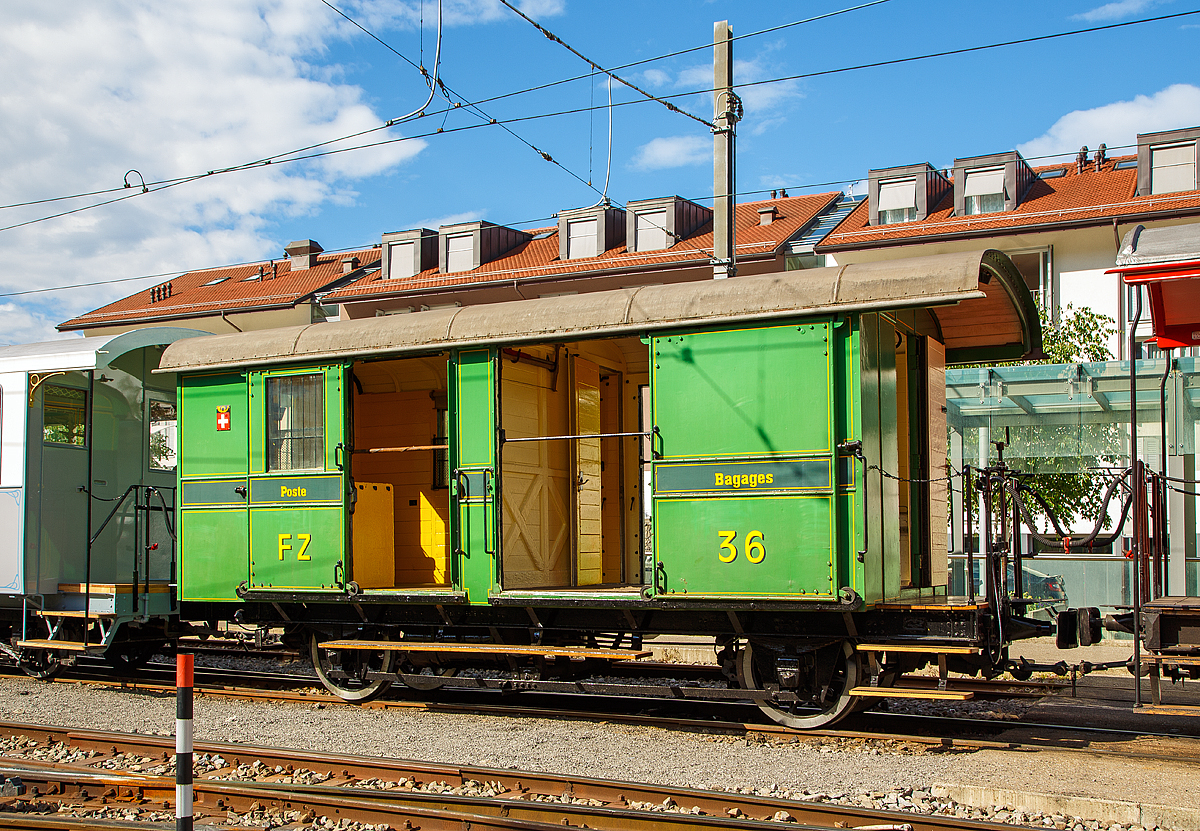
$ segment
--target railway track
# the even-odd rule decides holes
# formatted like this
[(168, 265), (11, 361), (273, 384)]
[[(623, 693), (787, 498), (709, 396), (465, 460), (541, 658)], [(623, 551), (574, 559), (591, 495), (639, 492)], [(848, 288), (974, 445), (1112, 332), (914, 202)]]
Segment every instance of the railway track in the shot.
[[(495, 695), (462, 692), (420, 693), (420, 698), (391, 697), (362, 704), (349, 704), (319, 688), (315, 678), (267, 673), (238, 673), (233, 684), (227, 671), (197, 671), (196, 696), (254, 701), (283, 701), (331, 707), (350, 706), (373, 709), (396, 709), (516, 718), (554, 718), (612, 722), (667, 729), (738, 735), (759, 735), (785, 740), (883, 741), (954, 751), (1000, 750), (1013, 751), (1055, 750), (1134, 759), (1170, 760), (1188, 764), (1200, 763), (1200, 753), (1143, 752), (1111, 744), (1148, 738), (1179, 739), (1178, 734), (1009, 720), (870, 711), (854, 717), (842, 728), (798, 730), (763, 721), (754, 705), (733, 703), (679, 702), (538, 693), (524, 693), (522, 703), (495, 703)], [(100, 662), (55, 682), (110, 686), (131, 691), (162, 695), (174, 694), (173, 669), (166, 665), (147, 668), (160, 676), (154, 681), (123, 679), (99, 671)], [(1065, 685), (1023, 682), (972, 681), (982, 694), (993, 697), (1036, 696), (1065, 690)], [(996, 738), (1015, 727), (1025, 734), (1018, 740)], [(585, 700), (587, 709), (578, 707)]]
[[(403, 828), (525, 828), (531, 831), (567, 826), (638, 831), (673, 828), (761, 829), (763, 821), (792, 821), (809, 827), (941, 831), (954, 828), (993, 829), (1012, 827), (993, 823), (964, 821), (962, 817), (873, 810), (740, 793), (708, 791), (484, 767), (451, 766), (339, 754), (313, 754), (284, 749), (221, 743), (196, 743), (195, 805), (198, 822), (209, 817), (276, 823), (310, 823), (318, 817)], [(0, 722), (0, 741), (12, 746), (0, 759), (0, 774), (21, 779), (25, 793), (0, 799), (0, 813), (33, 807), (58, 812), (61, 805), (77, 815), (121, 809), (156, 818), (174, 809), (173, 740), (167, 738)], [(67, 763), (32, 758), (40, 749), (46, 757), (72, 759)]]

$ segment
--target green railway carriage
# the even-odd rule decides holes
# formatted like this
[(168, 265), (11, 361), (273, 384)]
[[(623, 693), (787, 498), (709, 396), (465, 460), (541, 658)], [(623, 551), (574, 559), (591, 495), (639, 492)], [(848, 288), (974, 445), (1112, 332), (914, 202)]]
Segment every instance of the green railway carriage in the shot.
[[(944, 363), (1018, 358), (1041, 351), (1037, 315), (1023, 279), (1005, 255), (989, 251), (704, 282), (645, 287), (179, 341), (165, 352), (160, 371), (179, 373), (179, 593), (184, 618), (283, 624), (293, 636), (309, 638), (321, 679), (346, 698), (367, 698), (397, 679), (417, 688), (456, 683), (455, 669), (500, 655), (512, 669), (528, 659), (521, 683), (554, 687), (583, 657), (620, 660), (655, 634), (686, 633), (713, 637), (729, 676), (778, 720), (802, 726), (831, 722), (863, 700), (852, 691), (867, 679), (886, 686), (901, 664), (948, 652), (987, 671), (1003, 645), (987, 605), (946, 598), (946, 498), (945, 473)], [(1006, 620), (1005, 637), (1029, 630)]]

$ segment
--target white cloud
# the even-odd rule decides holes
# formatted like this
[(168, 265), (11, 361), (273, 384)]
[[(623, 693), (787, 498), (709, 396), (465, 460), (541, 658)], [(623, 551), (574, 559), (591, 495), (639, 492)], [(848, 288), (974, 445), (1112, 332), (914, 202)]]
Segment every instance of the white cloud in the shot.
[(1085, 12), (1074, 15), (1071, 17), (1089, 22), (1095, 22), (1119, 19), (1136, 14), (1159, 4), (1160, 0), (1117, 0), (1100, 6)]
[[(785, 110), (804, 97), (798, 81), (782, 81), (741, 87), (736, 90), (743, 102), (745, 113), (744, 127), (753, 135), (758, 135), (786, 121)], [(769, 79), (778, 74), (773, 66), (761, 57), (747, 60), (734, 59), (734, 84), (749, 84)], [(672, 85), (680, 89), (709, 89), (713, 85), (712, 65), (700, 64), (681, 70)], [(709, 118), (712, 108), (712, 97), (709, 92), (694, 99), (706, 102), (701, 106), (690, 107), (695, 112)], [(649, 73), (657, 70), (650, 70), (643, 74), (649, 80)], [(665, 80), (655, 86), (666, 86)]]
[(672, 79), (670, 74), (660, 69), (651, 68), (644, 71), (642, 76), (647, 85), (654, 87), (664, 87), (670, 84)]
[(654, 170), (699, 164), (712, 161), (712, 139), (699, 136), (671, 136), (655, 138), (641, 147), (632, 162), (634, 168), (645, 170)]
[(1091, 109), (1074, 111), (1061, 117), (1042, 135), (1017, 147), (1026, 158), (1075, 152), (1084, 145), (1094, 148), (1103, 142), (1111, 148), (1135, 144), (1137, 134), (1200, 125), (1200, 87), (1188, 84), (1175, 84), (1151, 95), (1138, 95), (1133, 100), (1116, 102)]
[(436, 229), (440, 227), (479, 220), (483, 217), (483, 212), (478, 210), (457, 213), (440, 217), (423, 219), (418, 221), (412, 225), (405, 227)]
[[(427, 0), (423, 6), (414, 0), (351, 0), (338, 5), (367, 28), (375, 32), (396, 28), (411, 30), (422, 24), (427, 33), (435, 33), (437, 22), (437, 0)], [(520, 21), (514, 13), (497, 0), (443, 0), (442, 13), (444, 26), (466, 26), (494, 22), (506, 19)], [(523, 12), (539, 22), (565, 13), (565, 0), (522, 0), (515, 5)]]
[[(363, 89), (334, 80), (339, 69), (308, 64), (324, 50), (323, 38), (338, 36), (333, 13), (321, 4), (268, 0), (213, 0), (200, 4), (157, 3), (150, 0), (66, 0), (55, 4), (19, 4), (8, 9), (0, 35), (0, 77), (6, 78), (0, 105), (0, 204), (120, 186), (126, 170), (136, 168), (150, 181), (189, 175), (259, 158), (376, 126), (383, 120), (365, 101)], [(314, 160), (209, 178), (79, 214), (0, 233), (0, 294), (16, 289), (113, 279), (257, 258), (278, 253), (278, 242), (269, 236), (272, 218), (309, 214), (327, 203), (353, 200), (353, 180), (389, 171), (418, 154), (425, 143), (413, 140)], [(124, 295), (137, 283), (57, 293), (53, 305), (35, 307), (22, 298), (3, 299), (6, 330), (39, 339), (54, 334), (46, 326)], [(92, 199), (0, 211), (0, 227), (81, 206)], [(401, 127), (372, 137), (399, 137)], [(414, 98), (423, 86), (414, 79)]]

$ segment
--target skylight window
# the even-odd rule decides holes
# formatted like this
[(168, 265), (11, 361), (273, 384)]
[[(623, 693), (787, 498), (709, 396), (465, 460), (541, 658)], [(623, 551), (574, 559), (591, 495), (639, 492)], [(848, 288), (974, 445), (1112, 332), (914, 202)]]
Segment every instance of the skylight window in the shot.
[(219, 277), (211, 280), (201, 285), (201, 287), (206, 287), (216, 285), (226, 281), (230, 278), (226, 276), (224, 277)]
[(1114, 167), (1115, 170), (1120, 170), (1133, 169), (1137, 167), (1137, 159), (1128, 159), (1116, 163)]
[(1050, 179), (1059, 178), (1065, 175), (1066, 171), (1066, 168), (1051, 169), (1053, 170), (1044, 171), (1038, 174), (1041, 179)]
[(996, 168), (980, 169), (967, 171), (964, 195), (965, 199), (965, 215), (973, 215), (1001, 212), (1005, 209), (1004, 186), (1004, 168)]

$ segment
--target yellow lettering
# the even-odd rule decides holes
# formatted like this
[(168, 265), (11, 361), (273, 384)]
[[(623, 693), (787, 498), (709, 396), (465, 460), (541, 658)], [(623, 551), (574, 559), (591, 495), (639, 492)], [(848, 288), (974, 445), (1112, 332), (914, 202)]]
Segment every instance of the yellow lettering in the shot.
[(767, 477), (763, 474), (758, 474), (757, 476), (757, 480), (759, 484), (765, 483)]
[(300, 550), (297, 555), (299, 560), (304, 561), (308, 561), (312, 558), (305, 553), (311, 541), (311, 534), (303, 533), (296, 534), (298, 540), (299, 540), (303, 543)]
[(282, 485), (279, 487), (281, 488), (281, 492), (280, 494), (281, 498), (287, 496), (288, 494), (288, 490), (286, 486)]
[(306, 488), (301, 487), (299, 495), (304, 498), (306, 495)]
[(773, 474), (768, 473), (767, 475), (766, 473), (766, 483), (769, 484), (773, 483)]
[(758, 531), (752, 531), (747, 534), (745, 545), (745, 554), (748, 561), (754, 564), (760, 563), (765, 558), (765, 548), (763, 542), (763, 534)]
[(722, 473), (716, 471), (715, 478), (715, 486), (719, 487), (723, 486), (724, 482), (724, 477)]
[(742, 484), (744, 484), (748, 485), (750, 477), (747, 475), (742, 475), (741, 478)]
[(284, 552), (292, 549), (291, 545), (284, 542), (291, 539), (291, 534), (279, 534), (279, 559), (284, 560)]
[(733, 545), (733, 541), (736, 537), (737, 531), (717, 531), (718, 535), (722, 538), (719, 548), (718, 558), (721, 562), (726, 563), (732, 562), (736, 557), (738, 552), (736, 547)]
[(732, 484), (735, 489), (739, 489), (741, 485), (742, 481), (742, 477), (736, 474), (732, 476)]

